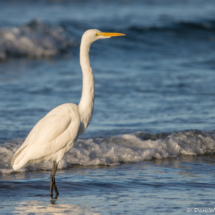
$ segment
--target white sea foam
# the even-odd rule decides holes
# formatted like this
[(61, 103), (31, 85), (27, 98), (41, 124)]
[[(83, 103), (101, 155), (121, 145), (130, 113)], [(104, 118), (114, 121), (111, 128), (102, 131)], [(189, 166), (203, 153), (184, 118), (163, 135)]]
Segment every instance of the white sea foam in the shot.
[[(128, 134), (106, 138), (99, 138), (83, 140), (84, 139), (78, 139), (74, 146), (64, 157), (61, 161), (58, 166), (59, 169), (68, 168), (74, 165), (87, 165), (85, 166), (94, 165), (119, 165), (122, 163), (133, 163), (146, 160), (167, 158), (172, 157), (176, 157), (182, 155), (190, 155), (194, 156), (198, 155), (211, 154), (215, 152), (215, 132), (185, 131), (179, 132), (168, 134), (148, 134), (140, 132), (133, 134)], [(11, 160), (13, 155), (18, 148), (22, 144), (23, 140), (13, 140), (0, 145), (0, 173), (5, 174), (14, 173), (10, 165)], [(52, 162), (42, 162), (40, 163), (32, 164), (18, 171), (21, 172), (43, 170), (51, 170), (52, 166)]]
[(23, 57), (36, 58), (49, 57), (55, 55), (61, 51), (73, 45), (74, 45), (74, 41), (68, 37), (65, 31), (62, 27), (54, 27), (46, 25), (42, 23), (37, 20), (32, 20), (29, 24), (18, 27), (10, 28), (4, 28), (0, 29), (0, 60), (6, 60), (9, 56), (16, 57)]

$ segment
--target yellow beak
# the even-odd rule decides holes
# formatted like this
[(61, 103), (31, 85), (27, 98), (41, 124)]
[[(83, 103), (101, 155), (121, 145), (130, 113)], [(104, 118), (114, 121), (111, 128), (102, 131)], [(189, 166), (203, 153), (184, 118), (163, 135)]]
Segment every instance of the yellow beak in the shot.
[(125, 34), (119, 33), (113, 33), (103, 32), (99, 32), (101, 33), (97, 33), (97, 36), (109, 37), (118, 36), (125, 36)]

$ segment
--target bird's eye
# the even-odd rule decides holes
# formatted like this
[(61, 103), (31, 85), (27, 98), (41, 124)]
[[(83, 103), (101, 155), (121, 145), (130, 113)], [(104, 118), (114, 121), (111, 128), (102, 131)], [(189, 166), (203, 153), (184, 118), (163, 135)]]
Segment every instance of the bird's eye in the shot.
[(95, 35), (96, 37), (99, 36), (97, 32)]

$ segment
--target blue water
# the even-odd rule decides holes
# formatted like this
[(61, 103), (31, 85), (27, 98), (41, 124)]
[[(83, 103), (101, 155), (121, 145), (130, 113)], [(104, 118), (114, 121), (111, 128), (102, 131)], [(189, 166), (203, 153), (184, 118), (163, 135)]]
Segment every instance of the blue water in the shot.
[[(79, 214), (95, 213), (108, 214), (139, 214), (143, 213), (166, 214), (184, 214), (187, 208), (213, 208), (214, 175), (213, 170), (215, 160), (212, 154), (215, 150), (214, 144), (215, 110), (215, 50), (215, 2), (211, 0), (194, 0), (178, 1), (174, 0), (132, 1), (102, 1), (96, 0), (74, 1), (20, 1), (10, 0), (0, 2), (0, 147), (0, 168), (5, 169), (0, 176), (1, 201), (0, 208), (5, 212), (23, 214), (24, 209), (35, 212), (40, 205), (47, 207), (44, 214), (53, 213), (49, 197), (49, 172), (32, 171), (16, 174), (10, 172), (9, 159), (13, 155), (4, 149), (13, 150), (16, 144), (20, 144), (39, 119), (56, 106), (70, 102), (78, 104), (80, 99), (82, 87), (82, 77), (79, 62), (79, 48), (81, 36), (87, 29), (96, 28), (102, 31), (126, 33), (126, 37), (114, 38), (95, 42), (91, 47), (90, 58), (95, 78), (95, 104), (93, 118), (85, 134), (79, 138), (88, 143), (91, 137), (96, 145), (96, 138), (112, 137), (116, 135), (135, 133), (139, 131), (146, 135), (142, 139), (153, 141), (159, 139), (165, 142), (165, 138), (173, 132), (186, 151), (186, 143), (190, 151), (198, 156), (186, 156), (182, 153), (176, 154), (171, 158), (171, 153), (164, 159), (157, 159), (153, 156), (147, 161), (120, 159), (121, 153), (117, 154), (120, 165), (112, 167), (97, 166), (89, 167), (81, 166), (60, 170), (56, 180), (61, 194), (55, 203), (60, 207), (67, 204), (70, 213)], [(204, 150), (204, 143), (210, 148), (211, 154)], [(203, 136), (206, 130), (210, 134)], [(132, 146), (128, 146), (128, 150), (133, 150)], [(118, 142), (113, 142), (115, 149)], [(142, 148), (138, 148), (135, 153)]]

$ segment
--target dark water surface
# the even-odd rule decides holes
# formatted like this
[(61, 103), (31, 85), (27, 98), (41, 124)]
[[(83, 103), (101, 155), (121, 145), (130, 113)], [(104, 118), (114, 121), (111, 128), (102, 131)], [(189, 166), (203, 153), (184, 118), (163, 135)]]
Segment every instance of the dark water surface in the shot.
[(116, 167), (106, 167), (102, 168), (94, 167), (89, 168), (81, 167), (76, 167), (66, 171), (60, 170), (56, 178), (60, 194), (57, 200), (50, 201), (49, 196), (49, 173), (44, 172), (10, 175), (2, 177), (0, 187), (2, 191), (1, 200), (1, 212), (4, 213), (11, 211), (11, 213), (22, 214), (37, 213), (44, 214), (127, 214), (163, 214), (167, 213), (174, 214), (183, 214), (192, 209), (191, 213), (198, 209), (208, 209), (212, 210), (214, 207), (214, 199), (215, 195), (213, 191), (215, 187), (211, 182), (214, 177), (214, 157), (209, 156), (205, 157), (194, 157), (186, 156), (172, 159), (157, 160), (149, 161), (133, 164), (126, 164)]
[[(215, 117), (215, 17), (215, 1), (209, 0), (112, 1), (87, 0), (83, 1), (68, 0), (62, 1), (21, 1), (9, 0), (0, 2), (0, 139), (0, 214), (8, 213), (75, 214), (181, 214), (186, 212), (187, 208), (191, 208), (191, 215), (195, 208), (204, 209), (214, 207), (214, 187)], [(13, 173), (10, 163), (13, 154), (37, 121), (53, 108), (61, 104), (71, 102), (80, 103), (82, 77), (79, 62), (79, 50), (80, 40), (84, 30), (96, 28), (102, 31), (126, 33), (126, 37), (97, 41), (91, 46), (90, 57), (95, 77), (95, 105), (93, 118), (85, 134), (81, 137), (73, 150), (65, 158), (60, 165), (61, 169), (57, 175), (57, 182), (60, 192), (59, 198), (51, 204), (49, 197), (49, 172), (40, 170), (50, 170), (50, 164), (40, 164), (23, 169), (24, 173)]]

